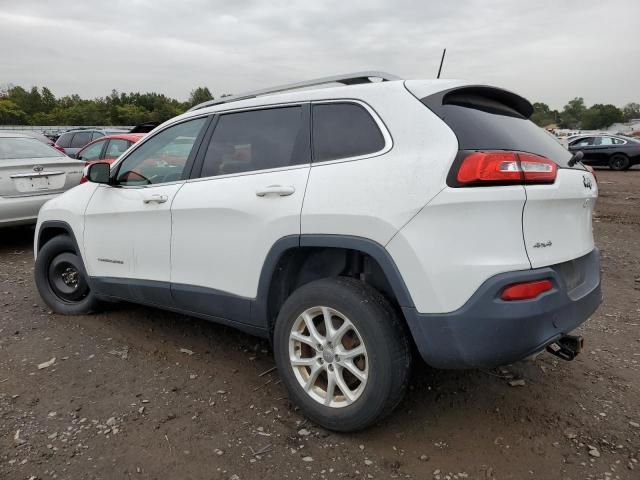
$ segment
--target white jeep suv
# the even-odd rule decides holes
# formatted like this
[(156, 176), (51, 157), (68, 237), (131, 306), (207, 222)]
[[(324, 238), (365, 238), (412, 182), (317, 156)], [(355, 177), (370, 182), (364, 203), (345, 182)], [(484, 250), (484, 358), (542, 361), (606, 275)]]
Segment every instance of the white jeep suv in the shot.
[(46, 303), (57, 313), (82, 314), (98, 309), (101, 301), (123, 300), (166, 309), (230, 325), (272, 341), (278, 370), (290, 396), (312, 420), (329, 429), (346, 431), (364, 428), (391, 411), (404, 396), (414, 352), (436, 368), (485, 368), (513, 362), (547, 348), (563, 358), (572, 359), (581, 347), (581, 338), (568, 335), (594, 312), (601, 300), (598, 252), (593, 243), (591, 216), (598, 190), (594, 176), (556, 141), (528, 120), (533, 108), (526, 99), (502, 89), (450, 80), (403, 80), (377, 72), (366, 72), (281, 87), (205, 103), (159, 126), (112, 165), (97, 163), (88, 168), (89, 181), (47, 203), (40, 212), (35, 237), (37, 287)]

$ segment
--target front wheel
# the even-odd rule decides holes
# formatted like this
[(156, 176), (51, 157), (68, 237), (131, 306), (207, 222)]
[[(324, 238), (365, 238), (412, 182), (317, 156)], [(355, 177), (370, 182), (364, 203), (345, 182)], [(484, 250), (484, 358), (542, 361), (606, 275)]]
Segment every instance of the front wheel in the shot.
[(85, 314), (95, 310), (99, 303), (92, 292), (87, 281), (87, 277), (81, 257), (77, 254), (74, 242), (65, 234), (52, 239), (46, 243), (38, 253), (35, 265), (35, 279), (38, 290), (45, 303), (56, 313), (71, 315)]
[(339, 431), (355, 431), (366, 427), (378, 421), (393, 410), (403, 397), (408, 383), (411, 361), (409, 342), (403, 325), (389, 302), (377, 291), (364, 283), (348, 278), (341, 277), (314, 281), (298, 289), (287, 299), (277, 318), (274, 334), (274, 351), (279, 372), (291, 398), (311, 420), (328, 429)]

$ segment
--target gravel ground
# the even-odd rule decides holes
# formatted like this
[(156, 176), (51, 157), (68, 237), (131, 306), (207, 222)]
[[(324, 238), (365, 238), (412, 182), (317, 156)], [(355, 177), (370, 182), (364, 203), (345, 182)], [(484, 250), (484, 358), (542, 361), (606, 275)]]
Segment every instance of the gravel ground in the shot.
[(40, 299), (33, 282), (32, 229), (0, 230), (0, 479), (253, 479), (278, 478), (553, 479), (640, 479), (640, 432), (640, 169), (624, 172), (597, 171), (601, 192), (595, 219), (595, 235), (603, 256), (604, 304), (580, 330), (586, 341), (586, 351), (573, 362), (564, 362), (548, 354), (494, 371), (438, 371), (417, 363), (408, 396), (393, 415), (378, 426), (357, 434), (335, 434), (312, 425), (289, 403), (274, 366), (268, 343), (218, 325), (180, 315), (126, 304), (111, 305), (104, 313), (78, 317), (52, 315)]

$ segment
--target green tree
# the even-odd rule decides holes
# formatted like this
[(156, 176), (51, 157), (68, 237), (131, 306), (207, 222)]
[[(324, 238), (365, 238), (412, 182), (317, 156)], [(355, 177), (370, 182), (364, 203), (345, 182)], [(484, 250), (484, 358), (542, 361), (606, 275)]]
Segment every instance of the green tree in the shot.
[(588, 130), (594, 130), (607, 128), (614, 123), (619, 122), (623, 120), (623, 115), (622, 111), (613, 105), (609, 104), (605, 105), (601, 104), (595, 104), (586, 110), (582, 116), (581, 123), (581, 128)]
[(5, 125), (23, 125), (27, 123), (27, 116), (24, 111), (22, 111), (16, 103), (11, 100), (7, 98), (0, 98), (0, 124)]
[(576, 97), (568, 102), (568, 104), (564, 106), (563, 110), (560, 115), (560, 126), (563, 128), (568, 128), (573, 129), (581, 127), (580, 123), (583, 115), (586, 110), (583, 97)]
[(136, 125), (144, 122), (150, 120), (150, 112), (143, 107), (133, 104), (125, 104), (116, 107), (116, 113), (117, 115), (115, 123), (119, 125)]
[(41, 98), (42, 112), (48, 113), (54, 109), (56, 105), (56, 99), (54, 95), (47, 87), (43, 87), (42, 90)]
[(547, 104), (540, 102), (533, 103), (534, 112), (531, 116), (531, 120), (539, 126), (544, 127), (558, 122), (559, 114), (556, 110), (551, 110)]
[(191, 107), (210, 100), (213, 100), (214, 98), (207, 87), (197, 87), (196, 89), (192, 90), (188, 102), (189, 106)]
[(624, 121), (628, 121), (634, 119), (640, 119), (640, 104), (632, 102), (625, 105), (622, 110)]

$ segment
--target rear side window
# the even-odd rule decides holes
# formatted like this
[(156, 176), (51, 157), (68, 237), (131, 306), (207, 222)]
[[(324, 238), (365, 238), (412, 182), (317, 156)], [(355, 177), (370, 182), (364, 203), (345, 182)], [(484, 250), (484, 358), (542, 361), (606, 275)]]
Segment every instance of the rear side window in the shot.
[(70, 148), (79, 148), (83, 147), (91, 141), (92, 136), (92, 132), (77, 132), (74, 136), (70, 146)]
[(92, 140), (95, 140), (103, 136), (105, 136), (100, 132), (93, 132), (92, 136)]
[(74, 133), (70, 132), (71, 133), (64, 133), (60, 136), (56, 142), (58, 146), (65, 148), (69, 148), (71, 144), (71, 141), (73, 137)]
[(283, 167), (309, 162), (309, 150), (308, 129), (304, 127), (302, 106), (295, 106), (224, 114), (219, 117), (205, 156), (201, 176), (206, 177)]
[(378, 126), (367, 110), (360, 105), (351, 103), (314, 104), (312, 111), (313, 151), (314, 161), (325, 161), (371, 154), (383, 150), (385, 143), (384, 138)]
[[(543, 156), (552, 160), (560, 167), (568, 167), (568, 162), (572, 156), (552, 135), (536, 125), (518, 112), (521, 107), (513, 100), (502, 103), (499, 99), (477, 95), (462, 95), (454, 96), (448, 101), (446, 94), (440, 104), (434, 105), (430, 96), (422, 99), (454, 132), (458, 140), (460, 150), (502, 150), (527, 152)], [(516, 98), (525, 102), (521, 97)]]

